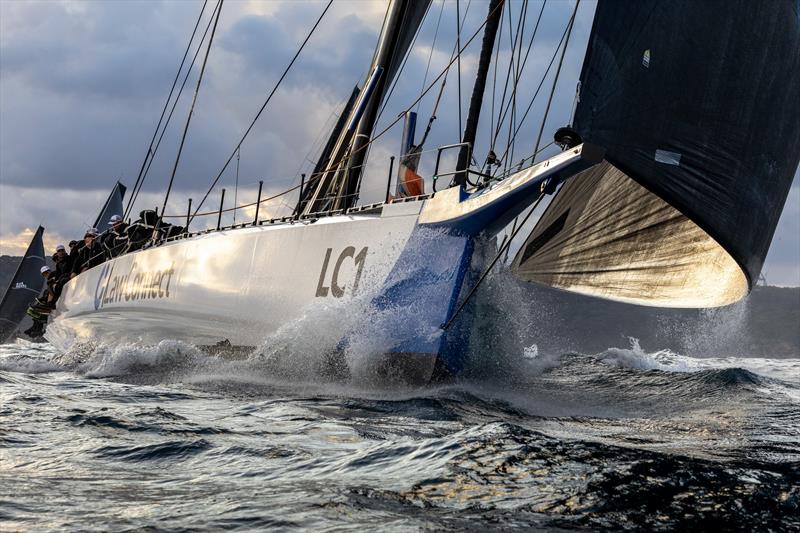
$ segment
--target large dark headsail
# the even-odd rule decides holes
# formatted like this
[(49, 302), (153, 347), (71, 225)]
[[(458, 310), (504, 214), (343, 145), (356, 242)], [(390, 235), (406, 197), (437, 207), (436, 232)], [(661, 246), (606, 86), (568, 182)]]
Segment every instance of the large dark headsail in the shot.
[(605, 147), (607, 163), (587, 171), (566, 183), (516, 257), (514, 267), (523, 278), (583, 293), (642, 304), (681, 307), (707, 307), (731, 303), (745, 295), (758, 278), (800, 158), (800, 4), (795, 0), (756, 2), (746, 0), (601, 0), (598, 4), (581, 76), (581, 92), (573, 126), (585, 141)]
[(29, 303), (39, 295), (44, 285), (44, 280), (40, 271), (45, 264), (43, 243), (42, 236), (44, 228), (40, 226), (36, 231), (22, 260), (19, 265), (15, 274), (0, 303), (0, 343), (4, 343), (14, 334), (25, 315)]
[(121, 182), (117, 181), (99, 214), (93, 226), (101, 231), (105, 230), (111, 217), (114, 215), (122, 216), (124, 212), (123, 201), (126, 190), (126, 188)]

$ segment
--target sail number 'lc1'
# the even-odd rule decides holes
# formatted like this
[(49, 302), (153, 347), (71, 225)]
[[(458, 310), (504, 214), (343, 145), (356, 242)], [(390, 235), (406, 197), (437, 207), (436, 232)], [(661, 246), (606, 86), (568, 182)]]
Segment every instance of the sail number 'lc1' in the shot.
[(346, 286), (340, 285), (339, 275), (340, 269), (345, 260), (351, 257), (354, 262), (356, 269), (351, 291), (351, 295), (356, 293), (363, 270), (366, 257), (369, 247), (365, 247), (357, 254), (354, 246), (347, 246), (339, 255), (335, 262), (332, 273), (330, 277), (330, 285), (326, 286), (328, 276), (327, 275), (332, 253), (332, 248), (327, 249), (325, 255), (316, 291), (316, 297), (327, 297), (329, 293), (336, 298), (341, 298), (345, 293)]

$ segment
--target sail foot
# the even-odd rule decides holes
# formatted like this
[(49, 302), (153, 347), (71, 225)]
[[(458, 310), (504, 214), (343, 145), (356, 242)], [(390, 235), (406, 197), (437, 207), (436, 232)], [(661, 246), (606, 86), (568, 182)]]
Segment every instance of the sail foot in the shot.
[(518, 252), (512, 267), (516, 274), (525, 280), (592, 296), (641, 305), (682, 308), (708, 308), (734, 303), (749, 292), (747, 275), (730, 254), (701, 228), (676, 209), (606, 161), (586, 171), (565, 184)]

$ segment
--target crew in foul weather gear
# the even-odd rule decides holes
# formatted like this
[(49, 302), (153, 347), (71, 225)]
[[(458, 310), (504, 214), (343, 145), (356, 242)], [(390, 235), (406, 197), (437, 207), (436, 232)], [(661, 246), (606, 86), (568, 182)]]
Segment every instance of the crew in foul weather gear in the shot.
[(83, 272), (95, 266), (102, 264), (105, 260), (105, 252), (101, 244), (97, 240), (98, 231), (94, 228), (90, 228), (84, 235), (84, 245), (78, 253), (75, 264), (73, 266), (71, 277), (74, 277)]
[(110, 228), (105, 234), (102, 243), (106, 251), (109, 258), (113, 258), (123, 254), (127, 247), (129, 242), (128, 237), (127, 230), (129, 226), (125, 223), (120, 215), (113, 215), (109, 221)]
[(158, 221), (158, 216), (155, 210), (144, 210), (140, 212), (140, 218), (128, 227), (126, 233), (129, 242), (127, 247), (126, 252), (130, 252), (138, 250), (144, 247), (152, 239), (155, 226)]
[(69, 257), (66, 252), (66, 249), (62, 243), (56, 246), (56, 252), (53, 257), (55, 264), (55, 276), (58, 281), (62, 283), (69, 279), (69, 275), (71, 272)]
[(53, 256), (53, 260), (55, 264), (55, 269), (50, 276), (53, 280), (53, 290), (56, 301), (60, 295), (64, 285), (69, 281), (71, 275), (71, 271), (69, 267), (69, 257), (66, 253), (65, 245), (59, 244), (56, 248), (56, 252)]
[(67, 270), (70, 274), (74, 270), (74, 266), (77, 261), (77, 258), (79, 251), (83, 246), (83, 241), (73, 240), (69, 242), (69, 251), (67, 263)]
[(35, 299), (27, 309), (26, 314), (32, 318), (33, 322), (32, 327), (24, 331), (25, 334), (32, 338), (42, 337), (50, 311), (54, 308), (57, 295), (55, 291), (58, 284), (55, 275), (48, 266), (44, 265), (40, 270), (42, 276), (46, 279), (47, 283), (41, 295)]

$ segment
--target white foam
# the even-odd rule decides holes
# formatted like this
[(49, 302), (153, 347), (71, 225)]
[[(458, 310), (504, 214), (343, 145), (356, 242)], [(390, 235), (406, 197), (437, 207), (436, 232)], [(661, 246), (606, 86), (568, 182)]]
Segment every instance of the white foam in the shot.
[(669, 350), (660, 350), (653, 352), (647, 352), (642, 349), (637, 338), (629, 338), (631, 348), (610, 348), (596, 356), (602, 362), (609, 365), (644, 370), (649, 370), (653, 369), (671, 372), (692, 372), (717, 369), (739, 368), (747, 370), (761, 376), (778, 379), (790, 383), (800, 385), (800, 359), (780, 359), (724, 357), (696, 358), (675, 353)]
[(52, 360), (58, 354), (49, 343), (34, 343), (18, 338), (13, 343), (0, 345), (0, 371), (27, 373), (43, 373), (61, 371), (66, 369)]
[(77, 370), (89, 377), (107, 377), (125, 375), (141, 370), (143, 367), (153, 369), (168, 369), (172, 365), (185, 363), (200, 354), (197, 349), (182, 342), (171, 340), (164, 340), (154, 346), (143, 346), (132, 344), (124, 344), (113, 346), (100, 345), (96, 347), (90, 358), (79, 366)]

